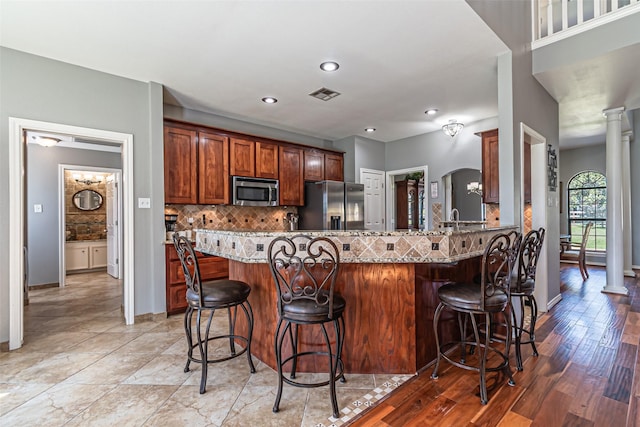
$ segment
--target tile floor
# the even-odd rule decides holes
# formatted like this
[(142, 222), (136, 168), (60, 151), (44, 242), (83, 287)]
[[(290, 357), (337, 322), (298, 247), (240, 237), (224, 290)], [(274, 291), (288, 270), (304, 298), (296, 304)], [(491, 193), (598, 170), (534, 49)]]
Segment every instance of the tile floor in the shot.
[[(192, 364), (192, 372), (184, 373), (186, 346), (181, 315), (154, 321), (143, 321), (127, 327), (121, 317), (121, 284), (104, 273), (89, 273), (69, 276), (66, 288), (49, 288), (30, 291), (30, 305), (25, 307), (25, 345), (17, 351), (0, 353), (0, 425), (29, 425), (52, 426), (66, 425), (173, 426), (339, 426), (386, 395), (409, 377), (385, 375), (348, 375), (346, 384), (338, 383), (338, 401), (342, 410), (340, 419), (332, 418), (327, 388), (303, 389), (285, 386), (279, 414), (271, 412), (277, 386), (276, 372), (254, 358), (257, 372), (250, 375), (246, 357), (241, 357), (210, 367), (205, 395), (199, 395), (200, 366)], [(216, 327), (223, 327), (227, 315), (223, 312), (217, 317)]]

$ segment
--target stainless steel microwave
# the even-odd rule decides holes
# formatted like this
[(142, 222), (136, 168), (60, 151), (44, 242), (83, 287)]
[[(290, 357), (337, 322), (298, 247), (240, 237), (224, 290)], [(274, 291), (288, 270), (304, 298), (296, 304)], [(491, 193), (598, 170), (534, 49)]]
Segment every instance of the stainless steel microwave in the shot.
[(245, 206), (279, 206), (279, 180), (243, 177), (237, 176), (233, 176), (232, 183), (232, 196), (234, 205)]

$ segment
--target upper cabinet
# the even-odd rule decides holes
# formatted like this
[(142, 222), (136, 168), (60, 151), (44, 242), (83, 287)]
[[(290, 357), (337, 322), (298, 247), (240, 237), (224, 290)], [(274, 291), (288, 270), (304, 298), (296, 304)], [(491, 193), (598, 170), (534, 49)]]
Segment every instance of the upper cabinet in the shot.
[(482, 143), (482, 190), (484, 203), (499, 203), (499, 152), (498, 129), (492, 130), (481, 133)]
[(255, 143), (256, 151), (256, 159), (255, 163), (256, 177), (270, 179), (278, 179), (278, 169), (279, 161), (278, 163), (279, 153), (277, 144), (258, 141)]
[(166, 125), (164, 129), (164, 163), (165, 203), (186, 204), (224, 204), (229, 203), (229, 145), (227, 137), (198, 130)]
[(255, 142), (247, 140), (235, 138), (230, 138), (230, 174), (233, 176), (255, 177)]
[(303, 150), (301, 149), (289, 146), (279, 146), (279, 165), (280, 163), (279, 173), (280, 205), (285, 206), (304, 206), (304, 200), (303, 157)]
[(197, 204), (197, 172), (196, 168), (197, 164), (197, 132), (194, 130), (189, 130), (167, 126), (164, 127), (164, 173), (165, 203), (188, 204)]
[(302, 206), (304, 202), (304, 180), (315, 181), (328, 180), (343, 181), (343, 153), (306, 147), (292, 143), (251, 136), (197, 125), (167, 120), (164, 130), (165, 204), (230, 204), (230, 176), (238, 176), (280, 180), (280, 206)]
[(304, 151), (304, 181), (320, 181), (324, 180), (343, 181), (344, 177), (343, 164), (343, 155), (341, 154), (328, 153), (313, 149), (308, 149)]

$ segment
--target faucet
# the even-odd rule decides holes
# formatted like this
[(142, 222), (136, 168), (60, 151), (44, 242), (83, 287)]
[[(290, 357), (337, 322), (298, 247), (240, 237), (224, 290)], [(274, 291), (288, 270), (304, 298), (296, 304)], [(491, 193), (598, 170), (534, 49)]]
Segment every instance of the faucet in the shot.
[(451, 222), (455, 222), (456, 227), (459, 226), (459, 212), (457, 208), (453, 208), (451, 211), (450, 216), (450, 220)]

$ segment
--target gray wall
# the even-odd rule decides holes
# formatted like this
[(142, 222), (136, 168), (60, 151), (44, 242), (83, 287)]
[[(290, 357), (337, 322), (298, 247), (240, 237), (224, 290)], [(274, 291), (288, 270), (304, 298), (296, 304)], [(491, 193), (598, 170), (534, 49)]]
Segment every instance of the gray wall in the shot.
[(476, 169), (462, 169), (451, 174), (451, 178), (453, 197), (452, 208), (459, 209), (459, 220), (476, 221), (483, 220), (482, 207), (482, 196), (474, 193), (469, 194), (467, 190), (467, 184), (470, 182), (482, 182), (481, 177), (481, 172)]
[[(134, 245), (135, 267), (134, 283), (135, 293), (135, 314), (165, 312), (164, 302), (163, 209), (163, 162), (157, 160), (162, 158), (162, 89), (158, 84), (139, 82), (1, 47), (0, 52), (0, 90), (2, 97), (0, 108), (0, 177), (0, 223), (9, 224), (9, 199), (8, 118), (12, 117), (50, 122), (133, 134), (133, 177), (134, 194), (126, 195), (125, 203), (134, 203)], [(0, 245), (0, 342), (7, 341), (9, 332), (9, 292), (8, 243), (5, 239)], [(137, 209), (137, 197), (152, 197), (152, 209)]]
[(355, 173), (354, 182), (360, 182), (360, 169), (385, 170), (385, 152), (386, 144), (380, 141), (375, 140), (358, 136), (355, 136), (355, 157)]
[[(520, 165), (520, 122), (525, 124), (546, 138), (546, 143), (551, 144), (557, 153), (559, 144), (559, 111), (557, 102), (553, 99), (532, 75), (532, 55), (530, 48), (532, 21), (531, 1), (497, 1), (465, 0), (511, 50), (510, 55), (504, 55), (499, 58), (499, 78), (500, 180), (500, 207), (501, 223), (518, 223), (520, 210), (522, 209), (522, 198), (520, 185), (522, 172), (516, 165)], [(557, 207), (546, 205), (546, 245), (548, 257), (547, 271), (548, 295), (549, 300), (560, 294), (559, 257), (553, 255), (559, 252), (559, 215)], [(553, 197), (558, 194), (549, 193)]]
[[(26, 196), (27, 246), (29, 250), (29, 285), (57, 283), (59, 278), (59, 204), (58, 181), (58, 164), (102, 167), (117, 169), (121, 169), (121, 155), (117, 153), (58, 147), (44, 147), (38, 144), (28, 144), (26, 154), (27, 159), (26, 168)], [(34, 213), (33, 207), (35, 203), (43, 205), (43, 213)]]
[[(453, 171), (464, 168), (477, 169), (482, 169), (481, 152), (481, 138), (474, 133), (498, 128), (498, 117), (466, 124), (462, 131), (454, 138), (447, 136), (441, 130), (387, 143), (385, 149), (385, 167), (387, 171), (423, 166), (428, 165), (428, 175), (425, 179), (425, 185), (436, 180), (439, 184), (438, 198), (434, 199), (429, 198), (429, 203), (427, 212), (431, 212), (431, 204), (436, 202), (444, 204), (444, 191), (442, 178)], [(430, 214), (429, 213), (430, 223), (428, 227), (432, 227)]]

